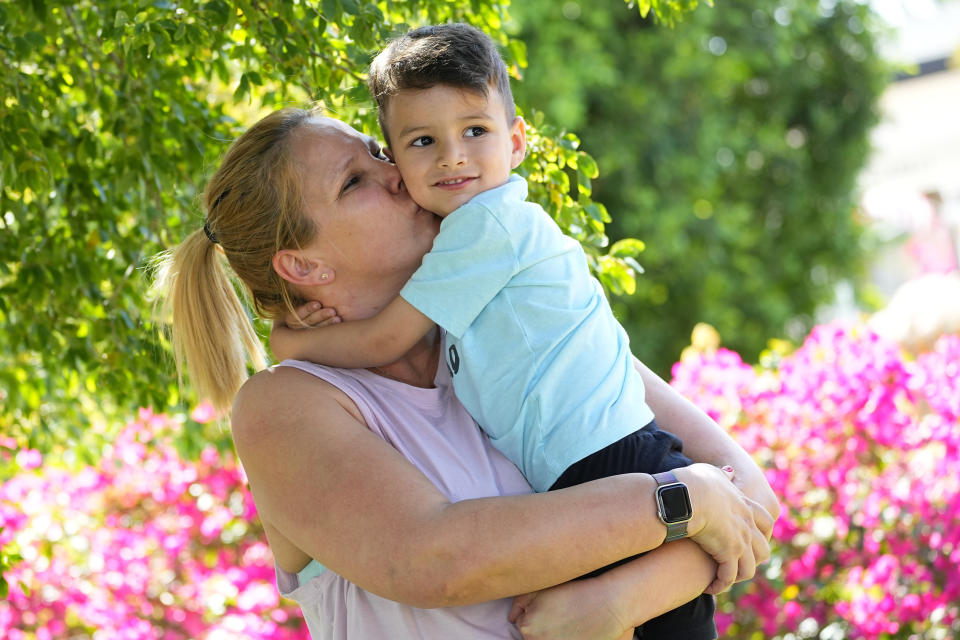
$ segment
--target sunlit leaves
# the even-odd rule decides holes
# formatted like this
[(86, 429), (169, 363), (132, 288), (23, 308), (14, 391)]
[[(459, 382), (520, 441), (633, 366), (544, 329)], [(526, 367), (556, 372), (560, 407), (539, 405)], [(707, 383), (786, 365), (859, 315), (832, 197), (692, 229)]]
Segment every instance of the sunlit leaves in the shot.
[[(630, 7), (636, 7), (643, 18), (651, 15), (666, 24), (672, 26), (685, 15), (697, 8), (699, 0), (625, 0)], [(705, 4), (713, 5), (712, 0), (705, 0)]]

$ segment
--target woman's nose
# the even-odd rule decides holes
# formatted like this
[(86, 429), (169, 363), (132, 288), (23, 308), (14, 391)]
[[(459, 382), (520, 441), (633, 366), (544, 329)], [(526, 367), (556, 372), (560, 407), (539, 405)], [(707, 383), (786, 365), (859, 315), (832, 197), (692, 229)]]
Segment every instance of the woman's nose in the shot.
[(398, 193), (405, 190), (399, 170), (395, 164), (388, 162), (384, 162), (382, 169), (382, 180), (385, 187), (392, 193)]

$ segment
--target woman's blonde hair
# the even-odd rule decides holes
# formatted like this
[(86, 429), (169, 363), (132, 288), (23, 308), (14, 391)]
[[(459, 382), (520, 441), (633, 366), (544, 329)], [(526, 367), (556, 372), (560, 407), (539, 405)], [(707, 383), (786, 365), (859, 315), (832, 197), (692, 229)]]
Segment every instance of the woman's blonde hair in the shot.
[(258, 121), (232, 144), (215, 174), (210, 179), (203, 195), (207, 216), (205, 226), (191, 233), (181, 244), (162, 258), (158, 275), (159, 288), (164, 294), (162, 316), (170, 320), (172, 342), (178, 375), (182, 375), (184, 363), (190, 380), (200, 398), (211, 402), (218, 410), (228, 410), (236, 393), (246, 379), (248, 362), (258, 370), (266, 366), (266, 355), (235, 284), (238, 279), (258, 315), (276, 319), (299, 302), (296, 294), (274, 269), (271, 261), (278, 250), (308, 245), (317, 232), (311, 220), (302, 214), (301, 175), (290, 154), (290, 140), (295, 131), (317, 115), (317, 111), (288, 108), (277, 111)]

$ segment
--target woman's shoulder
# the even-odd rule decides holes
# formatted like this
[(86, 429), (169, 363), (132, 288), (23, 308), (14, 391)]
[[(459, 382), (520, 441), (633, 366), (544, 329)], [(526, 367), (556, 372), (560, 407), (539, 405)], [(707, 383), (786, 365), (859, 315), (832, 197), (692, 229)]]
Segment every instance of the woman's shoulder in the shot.
[(246, 380), (238, 392), (234, 405), (234, 411), (244, 408), (251, 400), (260, 405), (274, 401), (280, 400), (280, 396), (290, 393), (297, 394), (306, 386), (315, 389), (320, 380), (306, 372), (292, 367), (278, 366), (272, 366), (258, 372)]
[(246, 381), (236, 395), (232, 410), (231, 425), (235, 439), (268, 435), (273, 431), (283, 429), (288, 425), (302, 424), (305, 415), (316, 419), (320, 416), (331, 416), (331, 412), (344, 411), (356, 418), (360, 415), (351, 399), (341, 390), (329, 382), (295, 367), (274, 366), (256, 373)]

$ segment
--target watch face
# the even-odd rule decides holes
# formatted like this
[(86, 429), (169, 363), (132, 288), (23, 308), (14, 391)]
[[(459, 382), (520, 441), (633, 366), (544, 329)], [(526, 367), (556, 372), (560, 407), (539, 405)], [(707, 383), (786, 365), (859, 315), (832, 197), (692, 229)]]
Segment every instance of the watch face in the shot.
[(686, 487), (682, 485), (668, 485), (658, 488), (659, 501), (662, 506), (661, 515), (665, 523), (669, 524), (687, 521), (692, 517), (692, 509)]

